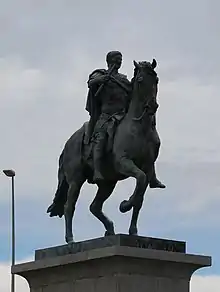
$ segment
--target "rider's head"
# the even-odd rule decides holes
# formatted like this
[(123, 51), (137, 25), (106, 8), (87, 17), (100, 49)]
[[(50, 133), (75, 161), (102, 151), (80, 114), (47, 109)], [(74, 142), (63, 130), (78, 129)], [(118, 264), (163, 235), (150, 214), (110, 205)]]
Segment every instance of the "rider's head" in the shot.
[(108, 53), (106, 57), (106, 60), (108, 67), (111, 67), (114, 63), (117, 70), (118, 69), (121, 67), (122, 61), (122, 53), (118, 51), (112, 51)]

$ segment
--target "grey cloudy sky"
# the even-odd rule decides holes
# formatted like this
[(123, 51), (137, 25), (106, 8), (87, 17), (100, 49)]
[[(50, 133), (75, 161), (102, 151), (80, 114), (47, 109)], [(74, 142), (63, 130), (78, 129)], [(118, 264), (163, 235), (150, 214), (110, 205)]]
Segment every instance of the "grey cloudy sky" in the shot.
[[(117, 49), (123, 52), (124, 60), (121, 71), (131, 78), (133, 71), (133, 60), (150, 60), (155, 57), (158, 61), (159, 91), (158, 129), (162, 142), (161, 151), (157, 166), (160, 178), (169, 185), (165, 191), (149, 191), (140, 220), (140, 229), (143, 234), (150, 233), (157, 236), (171, 236), (193, 242), (192, 251), (211, 252), (217, 259), (211, 273), (220, 275), (220, 267), (217, 247), (219, 240), (219, 212), (220, 134), (218, 126), (220, 122), (219, 108), (220, 76), (220, 43), (219, 39), (220, 23), (219, 17), (220, 3), (216, 0), (187, 0), (183, 1), (169, 0), (110, 1), (18, 0), (0, 1), (0, 133), (1, 137), (0, 156), (0, 168), (13, 167), (17, 170), (17, 198), (20, 232), (20, 245), (24, 241), (22, 232), (30, 232), (30, 223), (35, 226), (40, 245), (46, 245), (50, 243), (45, 237), (48, 232), (47, 228), (51, 227), (54, 244), (63, 242), (62, 221), (50, 220), (44, 213), (53, 196), (57, 181), (57, 164), (59, 155), (66, 140), (89, 117), (84, 109), (87, 90), (86, 83), (88, 75), (94, 68), (105, 67), (105, 56), (108, 51)], [(74, 228), (80, 239), (90, 236), (100, 236), (104, 230), (94, 218), (94, 230), (90, 223), (90, 217), (86, 217), (88, 206), (95, 193), (95, 188), (85, 185), (82, 192), (81, 206), (82, 214), (77, 213), (77, 220), (83, 225), (81, 230)], [(0, 240), (4, 243), (0, 258), (5, 261), (8, 242), (7, 233), (9, 223), (7, 214), (9, 185), (5, 177), (0, 176)], [(120, 217), (116, 212), (121, 198), (127, 196), (133, 187), (133, 181), (129, 180), (119, 184), (112, 202), (107, 210), (111, 215), (116, 217), (118, 229), (126, 233), (129, 217)], [(36, 242), (30, 242), (26, 247), (28, 252), (22, 251), (20, 257), (31, 257), (30, 250), (36, 247)], [(210, 242), (205, 241), (200, 249), (199, 240), (204, 234), (210, 234)], [(36, 214), (32, 222), (27, 221), (26, 214)], [(44, 229), (39, 231), (36, 222), (40, 222)], [(195, 287), (193, 292), (200, 289)]]

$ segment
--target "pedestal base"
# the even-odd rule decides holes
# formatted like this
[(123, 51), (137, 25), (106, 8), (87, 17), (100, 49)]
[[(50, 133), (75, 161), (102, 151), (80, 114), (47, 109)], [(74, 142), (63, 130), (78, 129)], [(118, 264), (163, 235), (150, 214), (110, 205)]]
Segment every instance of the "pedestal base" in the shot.
[[(185, 251), (185, 243), (158, 239), (120, 235), (91, 240), (84, 242), (36, 251), (35, 256), (36, 261), (17, 265), (12, 268), (12, 273), (20, 275), (27, 279), (31, 292), (68, 292), (72, 291), (77, 292), (145, 292), (188, 292), (190, 279), (194, 271), (200, 268), (210, 266), (212, 261), (210, 257), (186, 254)], [(179, 252), (173, 251), (168, 250), (176, 250)]]

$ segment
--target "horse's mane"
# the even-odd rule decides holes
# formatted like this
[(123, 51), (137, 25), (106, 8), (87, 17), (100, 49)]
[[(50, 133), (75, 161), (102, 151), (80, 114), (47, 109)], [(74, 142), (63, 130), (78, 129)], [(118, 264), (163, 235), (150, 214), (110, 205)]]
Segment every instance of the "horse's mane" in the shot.
[(138, 72), (138, 68), (136, 66), (134, 69), (134, 73), (132, 78), (131, 81), (133, 87), (134, 82)]

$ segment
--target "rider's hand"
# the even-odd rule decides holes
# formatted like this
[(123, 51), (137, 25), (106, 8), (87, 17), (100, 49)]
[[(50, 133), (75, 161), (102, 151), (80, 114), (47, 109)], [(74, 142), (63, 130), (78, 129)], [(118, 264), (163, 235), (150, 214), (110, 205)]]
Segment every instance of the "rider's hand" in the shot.
[(110, 78), (110, 76), (109, 76), (105, 74), (106, 75), (102, 75), (90, 80), (88, 83), (89, 88), (90, 87), (97, 84), (102, 84), (109, 80)]
[(103, 75), (100, 79), (101, 79), (101, 83), (102, 81), (103, 83), (108, 81), (110, 78), (111, 77), (107, 75)]

